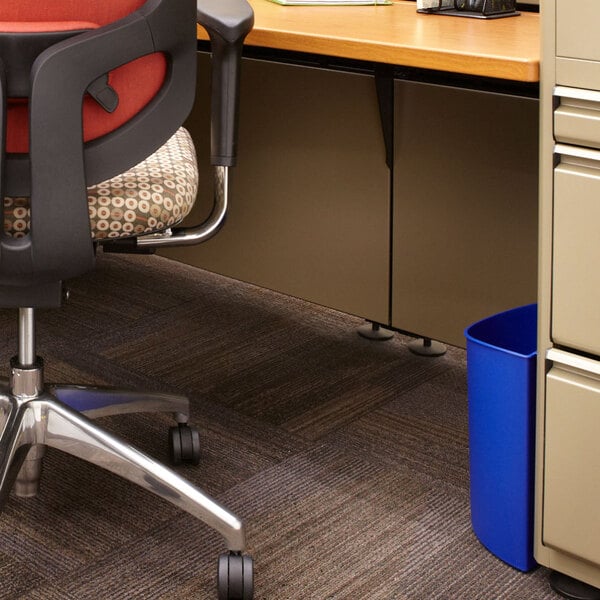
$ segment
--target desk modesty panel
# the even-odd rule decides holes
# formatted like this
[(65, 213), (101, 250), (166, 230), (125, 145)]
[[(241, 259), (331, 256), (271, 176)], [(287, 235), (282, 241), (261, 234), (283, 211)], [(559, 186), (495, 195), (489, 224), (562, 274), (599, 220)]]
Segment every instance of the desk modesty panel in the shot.
[[(300, 52), (308, 52), (330, 56), (398, 65), (516, 81), (539, 82), (539, 63), (540, 51), (539, 14), (524, 12), (519, 17), (486, 20), (418, 14), (415, 2), (405, 1), (396, 2), (392, 5), (375, 6), (282, 6), (266, 0), (249, 0), (255, 12), (255, 27), (246, 40), (246, 45)], [(206, 33), (199, 27), (198, 38), (207, 40)]]
[(396, 80), (395, 107), (391, 307), (391, 324), (399, 330), (417, 331), (420, 335), (464, 346), (463, 330), (471, 323), (511, 308), (535, 302), (537, 296), (538, 154), (538, 99), (417, 82)]
[[(226, 226), (215, 238), (202, 245), (165, 252), (172, 258), (406, 331), (462, 346), (464, 327), (487, 315), (535, 300), (537, 275), (537, 75), (539, 71), (538, 14), (490, 21), (417, 14), (415, 2), (402, 2), (386, 7), (283, 7), (266, 0), (250, 0), (256, 11), (256, 26), (248, 40), (242, 75), (239, 164), (232, 172), (232, 201)], [(195, 139), (204, 139), (208, 125), (207, 76), (207, 54), (199, 52), (199, 100), (187, 124)], [(365, 20), (364, 36), (379, 27), (385, 36), (349, 43), (346, 16)], [(502, 44), (489, 44), (488, 33), (509, 32)], [(197, 203), (200, 213), (209, 209), (210, 197)], [(375, 62), (368, 58), (377, 44), (381, 52)], [(413, 24), (394, 29), (394, 19)], [(209, 151), (201, 146), (197, 149), (201, 158)]]

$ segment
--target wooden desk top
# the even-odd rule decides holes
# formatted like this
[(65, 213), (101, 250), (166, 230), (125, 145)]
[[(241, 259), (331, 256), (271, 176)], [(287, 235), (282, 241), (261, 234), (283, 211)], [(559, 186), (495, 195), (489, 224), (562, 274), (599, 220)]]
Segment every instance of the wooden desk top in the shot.
[[(390, 6), (281, 6), (267, 0), (249, 0), (255, 12), (255, 27), (247, 37), (246, 44), (276, 49), (306, 52), (353, 59), (363, 60), (519, 81), (539, 82), (540, 42), (539, 13), (523, 13), (517, 17), (489, 20), (422, 14), (416, 13), (416, 2), (398, 1)], [(207, 39), (206, 33), (199, 27), (199, 39)]]

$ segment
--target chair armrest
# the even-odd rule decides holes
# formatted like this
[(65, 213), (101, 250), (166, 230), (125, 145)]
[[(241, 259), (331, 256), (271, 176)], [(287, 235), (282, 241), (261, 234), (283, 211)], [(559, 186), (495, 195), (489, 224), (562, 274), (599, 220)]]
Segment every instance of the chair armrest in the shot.
[(251, 7), (246, 0), (197, 0), (197, 15), (198, 23), (204, 27), (211, 35), (215, 34), (232, 43), (236, 43), (242, 41), (252, 28), (254, 21), (254, 15)]
[(237, 151), (237, 140), (240, 69), (243, 41), (254, 25), (254, 12), (246, 0), (197, 0), (197, 22), (206, 29), (211, 41), (212, 59), (211, 103), (211, 164), (222, 166), (235, 166)]

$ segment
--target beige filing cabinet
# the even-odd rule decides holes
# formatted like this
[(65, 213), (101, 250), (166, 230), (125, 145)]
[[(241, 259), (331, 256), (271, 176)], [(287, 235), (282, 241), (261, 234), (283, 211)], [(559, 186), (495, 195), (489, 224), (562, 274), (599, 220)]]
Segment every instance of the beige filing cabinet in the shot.
[[(463, 331), (470, 323), (499, 311), (536, 301), (537, 270), (538, 101), (534, 99), (405, 81), (394, 81), (394, 180), (388, 168), (373, 73), (350, 72), (245, 58), (243, 72), (238, 166), (232, 170), (232, 204), (225, 227), (214, 239), (198, 246), (165, 251), (172, 258), (426, 337), (464, 347)], [(207, 164), (208, 147), (206, 55), (200, 54), (199, 99), (188, 124), (197, 143), (201, 166)], [(205, 214), (210, 198), (205, 196), (198, 211)], [(206, 168), (201, 176), (210, 177)]]
[(598, 34), (600, 3), (596, 0), (545, 0), (542, 9), (543, 45), (541, 108), (540, 248), (539, 345), (535, 555), (539, 563), (576, 579), (600, 588), (600, 38)]

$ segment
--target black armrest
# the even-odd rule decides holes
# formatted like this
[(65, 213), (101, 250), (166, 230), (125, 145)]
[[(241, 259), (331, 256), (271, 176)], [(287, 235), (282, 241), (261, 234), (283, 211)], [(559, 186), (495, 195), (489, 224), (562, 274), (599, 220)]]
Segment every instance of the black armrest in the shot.
[(254, 25), (254, 12), (246, 0), (197, 0), (197, 22), (206, 29), (211, 40), (212, 58), (211, 107), (211, 161), (213, 165), (231, 166), (235, 165), (237, 150), (237, 138), (240, 67), (243, 41)]

